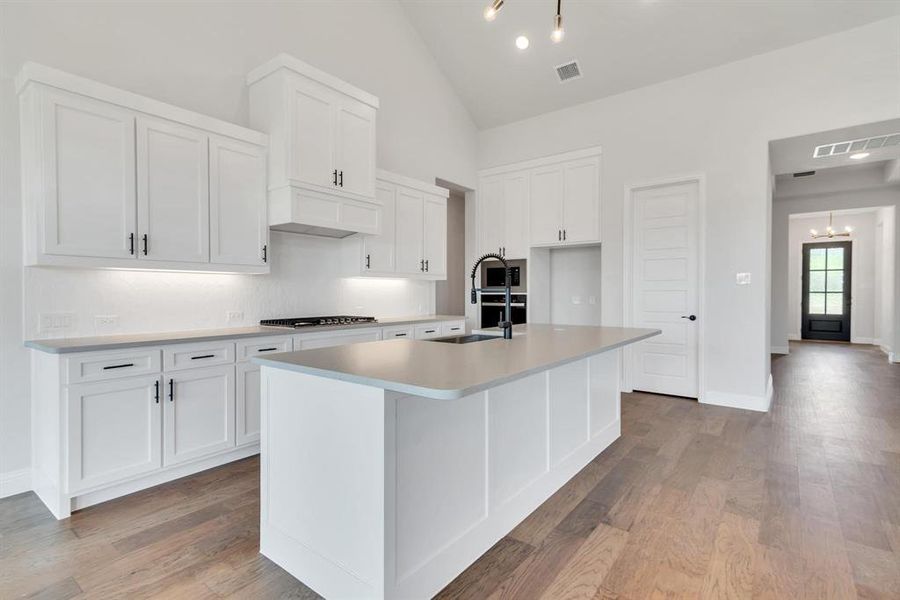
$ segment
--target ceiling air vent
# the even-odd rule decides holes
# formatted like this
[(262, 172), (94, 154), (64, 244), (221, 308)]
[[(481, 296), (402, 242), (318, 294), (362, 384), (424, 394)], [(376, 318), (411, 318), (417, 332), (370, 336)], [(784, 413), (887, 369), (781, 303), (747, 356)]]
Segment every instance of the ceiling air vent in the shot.
[(893, 133), (895, 134), (872, 136), (874, 137), (839, 142), (816, 146), (813, 156), (817, 158), (840, 155), (885, 147), (900, 145), (900, 133)]
[(582, 75), (580, 68), (576, 60), (572, 61), (555, 67), (558, 76), (561, 83), (574, 79), (580, 78)]

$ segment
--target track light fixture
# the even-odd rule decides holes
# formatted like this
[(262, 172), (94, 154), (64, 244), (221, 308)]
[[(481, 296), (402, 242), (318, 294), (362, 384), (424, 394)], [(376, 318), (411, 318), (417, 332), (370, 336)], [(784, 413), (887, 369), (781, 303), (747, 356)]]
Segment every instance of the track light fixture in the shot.
[(483, 15), (486, 21), (493, 21), (504, 4), (504, 0), (492, 0), (491, 5), (485, 8)]

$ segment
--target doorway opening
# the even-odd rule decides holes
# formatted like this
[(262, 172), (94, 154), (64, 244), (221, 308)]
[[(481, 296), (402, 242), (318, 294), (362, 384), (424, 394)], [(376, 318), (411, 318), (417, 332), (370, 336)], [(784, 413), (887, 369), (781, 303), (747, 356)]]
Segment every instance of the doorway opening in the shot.
[(802, 268), (802, 314), (801, 339), (851, 342), (851, 315), (852, 241), (839, 242), (811, 243), (804, 244)]

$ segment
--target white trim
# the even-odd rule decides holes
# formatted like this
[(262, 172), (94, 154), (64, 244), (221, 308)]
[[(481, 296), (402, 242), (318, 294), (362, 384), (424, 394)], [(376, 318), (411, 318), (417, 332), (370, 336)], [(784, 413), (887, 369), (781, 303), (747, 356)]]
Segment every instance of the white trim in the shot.
[(4, 498), (32, 490), (32, 473), (30, 467), (17, 470), (0, 473), (0, 498)]
[(311, 65), (297, 58), (285, 53), (281, 53), (272, 59), (251, 70), (246, 77), (246, 84), (249, 86), (282, 68), (293, 72), (331, 88), (341, 93), (356, 99), (376, 109), (379, 109), (379, 99), (375, 96)]
[(777, 354), (786, 355), (790, 354), (789, 346), (773, 346), (769, 349), (771, 354)]
[[(856, 321), (856, 304), (853, 300), (857, 297), (858, 285), (856, 274), (858, 271), (858, 253), (855, 238), (851, 237), (847, 239), (816, 240), (808, 239), (800, 241), (800, 250), (799, 254), (800, 268), (800, 277), (795, 281), (794, 285), (795, 289), (800, 288), (797, 297), (800, 301), (799, 308), (798, 317), (792, 325), (799, 327), (802, 333), (803, 311), (802, 313), (803, 290), (802, 286), (803, 274), (803, 262), (804, 246), (808, 244), (821, 244), (837, 242), (851, 242), (851, 313), (850, 317), (851, 337), (851, 343), (872, 343), (870, 338), (856, 338), (870, 340), (869, 342), (858, 342), (854, 341), (853, 332)], [(803, 339), (801, 334), (789, 334), (789, 339), (794, 339), (799, 340)]]
[(802, 341), (802, 339), (801, 335), (794, 333), (792, 333), (788, 335), (788, 340), (791, 341)]
[(851, 344), (859, 344), (872, 345), (876, 342), (871, 338), (865, 337), (857, 337), (859, 338), (853, 337), (855, 338), (851, 338)]
[(32, 62), (26, 62), (14, 80), (17, 93), (21, 94), (30, 83), (42, 84), (110, 103), (136, 111), (149, 114), (193, 126), (210, 132), (268, 147), (268, 135), (264, 133), (185, 109), (95, 81)]
[(768, 381), (766, 392), (764, 396), (758, 396), (715, 391), (711, 390), (707, 391), (701, 403), (760, 412), (767, 412), (770, 410), (774, 395), (774, 391), (772, 375), (770, 373)]
[(196, 273), (231, 274), (245, 274), (249, 275), (270, 274), (270, 263), (259, 265), (235, 265), (206, 262), (186, 262), (131, 258), (115, 258), (41, 254), (39, 259), (31, 261), (26, 261), (25, 266), (56, 267), (77, 267), (108, 270), (153, 271)]
[(449, 198), (449, 189), (429, 184), (423, 181), (381, 169), (377, 169), (376, 174), (376, 180), (385, 182), (413, 189), (445, 198)]
[[(698, 197), (697, 250), (698, 254), (697, 275), (697, 301), (698, 327), (697, 336), (698, 368), (697, 378), (698, 400), (702, 402), (706, 393), (705, 384), (705, 359), (704, 352), (706, 328), (705, 323), (706, 239), (707, 220), (706, 211), (706, 177), (704, 172), (647, 181), (640, 183), (626, 183), (624, 189), (623, 263), (624, 284), (623, 289), (623, 323), (625, 327), (633, 326), (632, 301), (632, 271), (631, 258), (633, 250), (632, 229), (633, 194), (638, 190), (690, 182), (696, 182), (698, 187)], [(623, 349), (622, 385), (623, 391), (629, 392), (633, 391), (631, 367), (633, 354), (630, 344)]]
[(578, 150), (545, 156), (533, 159), (486, 168), (477, 172), (478, 177), (490, 176), (513, 171), (524, 170), (597, 156), (602, 155), (602, 149), (599, 145)]

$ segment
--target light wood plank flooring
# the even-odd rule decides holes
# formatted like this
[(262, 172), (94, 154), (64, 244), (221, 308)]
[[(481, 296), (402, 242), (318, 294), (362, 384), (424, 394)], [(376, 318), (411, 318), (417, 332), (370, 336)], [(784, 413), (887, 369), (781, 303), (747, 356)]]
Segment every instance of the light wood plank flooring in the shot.
[[(776, 396), (770, 415), (700, 405), (688, 400), (636, 393), (623, 398), (623, 436), (439, 594), (442, 599), (555, 598), (573, 600), (668, 598), (900, 598), (900, 365), (890, 365), (875, 347), (793, 342), (790, 355), (773, 359)], [(0, 500), (0, 598), (314, 598), (318, 597), (258, 553), (258, 459), (252, 458), (78, 512), (66, 521), (56, 522), (31, 493)]]

